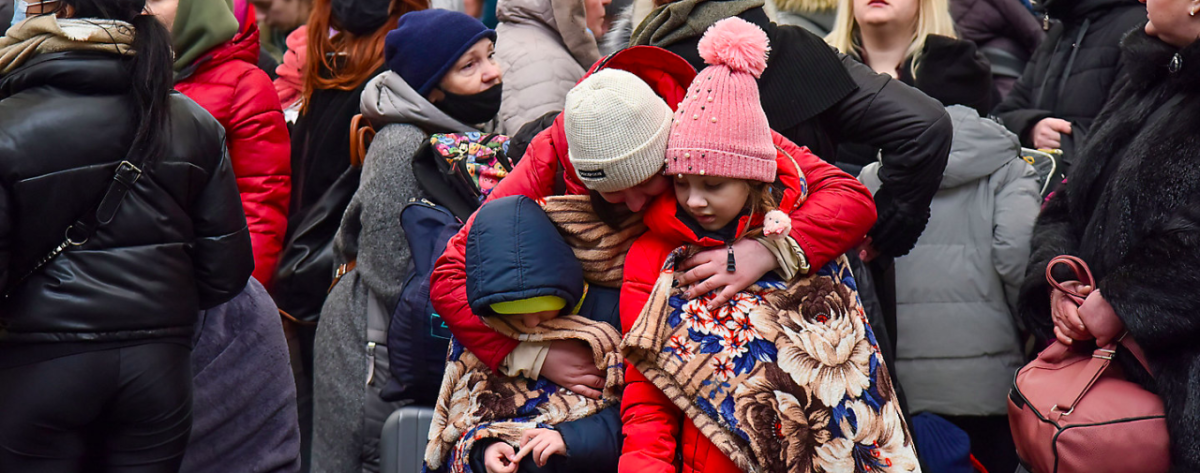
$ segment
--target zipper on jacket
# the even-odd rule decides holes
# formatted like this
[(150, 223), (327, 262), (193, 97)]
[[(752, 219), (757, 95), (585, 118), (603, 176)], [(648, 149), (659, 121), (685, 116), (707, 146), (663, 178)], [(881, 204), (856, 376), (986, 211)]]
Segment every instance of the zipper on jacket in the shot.
[(1043, 21), (1042, 26), (1044, 31), (1049, 31), (1051, 25), (1050, 24), (1050, 18), (1048, 13), (1044, 13), (1043, 16)]
[(375, 353), (376, 343), (370, 341), (366, 343), (366, 347), (368, 363), (368, 372), (366, 380), (366, 386), (370, 386), (373, 380), (375, 369)]

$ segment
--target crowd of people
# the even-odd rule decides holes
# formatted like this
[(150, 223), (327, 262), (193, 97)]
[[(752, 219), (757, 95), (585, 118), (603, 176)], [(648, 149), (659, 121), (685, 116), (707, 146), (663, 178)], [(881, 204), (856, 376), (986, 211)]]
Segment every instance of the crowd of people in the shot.
[[(0, 54), (0, 410), (0, 472), (380, 472), (383, 422), (398, 409), (419, 406), (433, 412), (422, 468), (431, 472), (1043, 472), (1014, 416), (1030, 401), (1015, 394), (1014, 377), (1044, 349), (1102, 353), (1110, 343), (1120, 376), (1161, 400), (1170, 458), (1143, 458), (1178, 473), (1200, 470), (1200, 275), (1200, 144), (1200, 0), (434, 0), (0, 0)], [(1093, 279), (1072, 282), (1052, 261), (1064, 254), (1082, 259)]]

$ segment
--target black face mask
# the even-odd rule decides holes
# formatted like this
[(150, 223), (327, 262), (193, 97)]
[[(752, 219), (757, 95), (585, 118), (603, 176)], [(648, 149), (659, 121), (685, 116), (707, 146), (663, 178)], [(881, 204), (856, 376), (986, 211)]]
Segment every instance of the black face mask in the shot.
[(331, 5), (331, 14), (341, 28), (357, 36), (367, 36), (384, 26), (389, 17), (391, 0), (332, 0)]
[(494, 118), (500, 109), (502, 88), (500, 83), (484, 91), (470, 95), (462, 95), (450, 93), (443, 90), (444, 98), (433, 105), (451, 117), (465, 124), (473, 125), (487, 122)]

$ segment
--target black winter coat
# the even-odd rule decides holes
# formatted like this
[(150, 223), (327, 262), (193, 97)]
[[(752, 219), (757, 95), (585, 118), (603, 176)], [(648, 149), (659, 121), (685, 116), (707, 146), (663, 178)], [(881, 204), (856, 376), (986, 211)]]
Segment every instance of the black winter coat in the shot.
[[(61, 342), (134, 340), (191, 335), (199, 311), (227, 301), (242, 291), (253, 269), (250, 238), (220, 124), (201, 107), (177, 92), (169, 98), (170, 136), (166, 151), (136, 182), (110, 224), (103, 226), (81, 246), (68, 249), (16, 288), (9, 299), (0, 301), (0, 340)], [(0, 80), (0, 129), (5, 131), (0, 144), (0, 286), (15, 282), (64, 239), (65, 229), (93, 207), (110, 184), (117, 165), (127, 157), (136, 125), (129, 114), (131, 77), (123, 60), (108, 53), (66, 52), (38, 56)]]
[(1064, 137), (1062, 147), (1069, 163), (1078, 145), (1086, 138), (1096, 116), (1104, 105), (1121, 71), (1120, 40), (1128, 31), (1146, 22), (1146, 7), (1136, 0), (1052, 0), (1046, 3), (1047, 15), (1054, 21), (1046, 38), (1037, 50), (1010, 94), (993, 111), (1008, 129), (1018, 135), (1024, 147), (1033, 147), (1031, 130), (1042, 119), (1052, 117), (1068, 120), (1072, 125), (1072, 134)]
[(1020, 299), (1020, 317), (1043, 339), (1053, 338), (1045, 267), (1051, 258), (1065, 254), (1078, 256), (1088, 263), (1097, 280), (1097, 287), (1146, 354), (1155, 375), (1151, 382), (1128, 352), (1117, 356), (1126, 371), (1157, 392), (1164, 400), (1171, 439), (1174, 472), (1200, 472), (1200, 342), (1200, 201), (1200, 41), (1180, 51), (1183, 68), (1171, 73), (1168, 66), (1177, 50), (1139, 31), (1126, 37), (1122, 50), (1129, 76), (1117, 86), (1109, 103), (1096, 119), (1090, 139), (1082, 149), (1065, 185), (1060, 186), (1039, 218), (1033, 234), (1031, 258)]
[[(761, 103), (772, 128), (798, 145), (809, 147), (814, 153), (831, 163), (835, 161), (839, 144), (846, 142), (863, 143), (882, 149), (881, 188), (875, 195), (879, 220), (869, 233), (883, 256), (902, 256), (912, 249), (928, 221), (930, 204), (939, 187), (948, 157), (953, 131), (949, 117), (940, 103), (913, 88), (873, 71), (855, 59), (832, 50), (822, 39), (799, 27), (777, 25), (769, 20), (762, 8), (752, 8), (737, 16), (761, 27), (769, 37), (771, 49), (767, 68), (758, 81)], [(698, 35), (664, 47), (686, 59), (699, 70), (706, 66), (697, 51)]]
[(1044, 37), (1044, 32), (1032, 12), (1028, 10), (1020, 0), (951, 0), (950, 9), (956, 28), (962, 39), (974, 42), (981, 50), (993, 48), (1001, 50), (1023, 61), (1029, 59)]
[[(291, 196), (288, 235), (295, 230), (295, 226), (301, 222), (321, 197), (350, 166), (350, 123), (352, 118), (360, 113), (360, 99), (368, 81), (364, 81), (352, 90), (323, 89), (314, 91), (304, 114), (299, 117), (292, 130), (291, 145), (292, 192)], [(381, 68), (370, 75), (374, 77), (386, 69)]]

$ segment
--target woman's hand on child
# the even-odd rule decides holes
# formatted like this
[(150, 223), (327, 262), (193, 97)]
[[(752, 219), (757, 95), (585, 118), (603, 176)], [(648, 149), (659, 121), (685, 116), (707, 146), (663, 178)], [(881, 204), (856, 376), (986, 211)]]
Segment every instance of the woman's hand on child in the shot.
[(516, 473), (520, 459), (516, 457), (513, 447), (504, 442), (496, 442), (489, 446), (485, 451), (484, 465), (488, 473)]
[(680, 285), (684, 287), (694, 285), (685, 291), (684, 296), (688, 299), (700, 297), (714, 290), (721, 289), (720, 293), (709, 303), (710, 309), (714, 309), (728, 302), (733, 296), (756, 282), (768, 272), (778, 268), (778, 260), (764, 245), (753, 239), (742, 239), (733, 244), (736, 264), (734, 273), (727, 272), (728, 254), (726, 247), (715, 248), (701, 252), (686, 260), (676, 274)]
[(520, 461), (525, 452), (529, 452), (537, 465), (544, 468), (551, 456), (555, 454), (566, 455), (567, 451), (565, 443), (560, 433), (551, 429), (543, 429), (539, 428), (526, 430), (522, 435), (521, 442), (522, 447), (521, 452), (517, 454), (516, 461)]
[(595, 399), (600, 399), (602, 394), (600, 390), (604, 388), (606, 382), (605, 378), (606, 374), (595, 365), (592, 351), (588, 345), (576, 340), (560, 340), (552, 343), (541, 370), (540, 375), (564, 388), (583, 396)]

